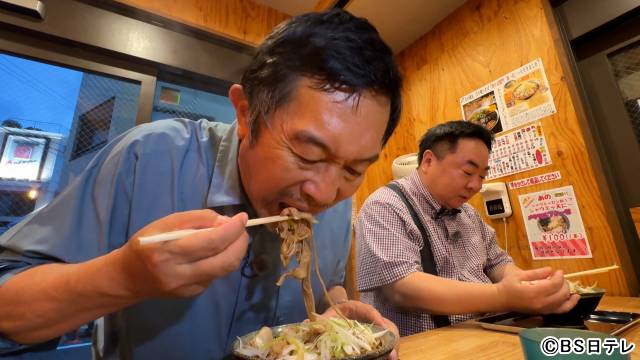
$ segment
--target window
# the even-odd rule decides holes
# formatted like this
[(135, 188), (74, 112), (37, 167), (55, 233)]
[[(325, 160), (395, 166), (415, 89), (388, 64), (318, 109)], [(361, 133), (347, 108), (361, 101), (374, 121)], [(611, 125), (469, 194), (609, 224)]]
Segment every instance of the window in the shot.
[(115, 97), (112, 97), (84, 113), (79, 116), (79, 126), (75, 138), (75, 143), (72, 155), (71, 160), (75, 159), (84, 154), (98, 149), (102, 147), (107, 143), (114, 109)]
[(85, 71), (76, 70), (7, 54), (0, 54), (0, 81), (4, 85), (0, 90), (0, 134), (0, 234), (35, 209), (45, 206), (63, 190), (70, 181), (81, 173), (97, 152), (112, 139), (135, 125), (141, 86), (134, 82)]
[(636, 42), (615, 52), (608, 56), (609, 62), (613, 69), (615, 79), (620, 90), (624, 103), (627, 112), (631, 121), (633, 130), (638, 144), (640, 144), (640, 42)]

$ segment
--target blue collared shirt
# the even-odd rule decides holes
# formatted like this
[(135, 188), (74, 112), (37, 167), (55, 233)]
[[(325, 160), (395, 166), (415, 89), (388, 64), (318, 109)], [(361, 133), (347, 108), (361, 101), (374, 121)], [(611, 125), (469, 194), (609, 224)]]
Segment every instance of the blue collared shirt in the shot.
[[(49, 205), (34, 212), (0, 237), (0, 285), (18, 272), (35, 265), (52, 262), (78, 263), (100, 256), (120, 247), (139, 229), (151, 222), (172, 213), (208, 207), (227, 216), (246, 210), (251, 217), (255, 215), (240, 186), (237, 164), (238, 141), (235, 124), (230, 125), (201, 121), (175, 119), (155, 122), (135, 127), (105, 147), (90, 164), (83, 174)], [(103, 339), (95, 349), (99, 357), (127, 359), (221, 359), (229, 354), (235, 338), (262, 327), (302, 321), (306, 316), (299, 281), (287, 279), (281, 288), (274, 285), (283, 270), (279, 258), (279, 238), (262, 226), (248, 229), (250, 237), (250, 250), (241, 268), (222, 278), (216, 279), (201, 295), (183, 299), (150, 299), (105, 317)], [(320, 271), (328, 287), (342, 284), (351, 235), (351, 201), (346, 200), (318, 215), (314, 233)], [(249, 264), (254, 256), (260, 256), (266, 270), (257, 276), (251, 273)], [(22, 347), (0, 336), (0, 355), (9, 353)], [(316, 302), (323, 297), (318, 280), (312, 275)]]

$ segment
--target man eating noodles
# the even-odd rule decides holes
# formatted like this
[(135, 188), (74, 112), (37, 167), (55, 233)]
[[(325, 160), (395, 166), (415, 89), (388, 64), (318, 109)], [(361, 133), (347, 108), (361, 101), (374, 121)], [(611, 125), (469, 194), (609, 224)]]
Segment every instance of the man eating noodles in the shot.
[[(274, 216), (289, 206), (314, 215), (319, 222), (314, 227), (319, 269), (327, 285), (329, 295), (346, 316), (395, 328), (369, 305), (348, 300), (342, 284), (350, 242), (351, 195), (356, 191), (368, 166), (373, 163), (396, 127), (399, 116), (401, 79), (390, 50), (370, 23), (340, 10), (297, 16), (275, 29), (259, 47), (240, 84), (231, 86), (229, 96), (238, 117), (234, 125), (179, 119), (159, 121), (135, 127), (102, 149), (80, 177), (49, 205), (34, 212), (0, 238), (0, 355), (15, 355), (36, 345), (55, 347), (57, 337), (85, 323), (103, 317), (94, 345), (95, 358), (148, 359), (217, 359), (228, 355), (235, 338), (261, 327), (303, 321), (306, 316), (299, 283), (287, 280), (280, 287), (275, 284), (283, 271), (279, 258), (280, 238), (263, 225), (245, 230), (247, 218)], [(175, 230), (214, 227), (170, 242), (141, 245), (137, 238)], [(317, 300), (323, 296), (316, 278), (311, 286)]]

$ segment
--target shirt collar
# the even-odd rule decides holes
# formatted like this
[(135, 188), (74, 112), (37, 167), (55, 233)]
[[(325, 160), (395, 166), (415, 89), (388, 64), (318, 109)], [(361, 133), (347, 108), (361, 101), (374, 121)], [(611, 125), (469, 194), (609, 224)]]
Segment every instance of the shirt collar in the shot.
[(442, 206), (438, 203), (429, 190), (426, 184), (423, 183), (420, 177), (417, 168), (408, 176), (408, 180), (412, 188), (417, 189), (420, 195), (426, 199), (427, 207), (427, 214), (434, 219), (439, 219), (443, 217), (450, 216), (454, 216), (461, 212), (461, 209), (449, 209)]
[(241, 185), (237, 161), (238, 157), (239, 140), (237, 136), (237, 124), (235, 121), (223, 135), (219, 145), (216, 157), (213, 174), (211, 181), (207, 198), (207, 206), (208, 208), (236, 205), (249, 204)]

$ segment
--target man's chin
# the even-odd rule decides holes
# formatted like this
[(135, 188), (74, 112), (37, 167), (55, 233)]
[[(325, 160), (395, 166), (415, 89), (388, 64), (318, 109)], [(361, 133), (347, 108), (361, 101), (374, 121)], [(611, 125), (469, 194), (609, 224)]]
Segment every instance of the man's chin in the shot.
[(270, 208), (262, 207), (254, 207), (254, 210), (257, 217), (260, 218), (272, 216), (276, 216), (280, 214), (279, 210), (275, 207), (268, 207)]

